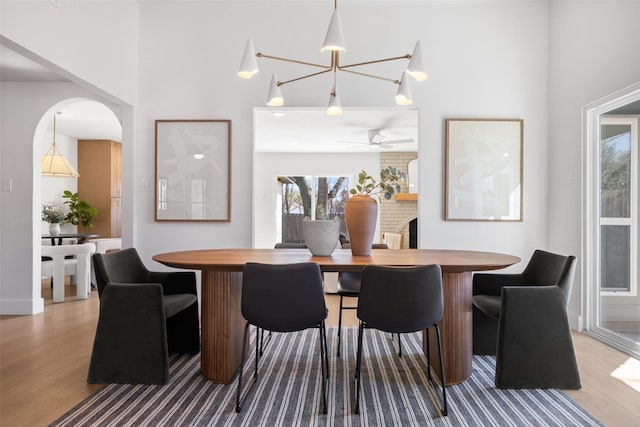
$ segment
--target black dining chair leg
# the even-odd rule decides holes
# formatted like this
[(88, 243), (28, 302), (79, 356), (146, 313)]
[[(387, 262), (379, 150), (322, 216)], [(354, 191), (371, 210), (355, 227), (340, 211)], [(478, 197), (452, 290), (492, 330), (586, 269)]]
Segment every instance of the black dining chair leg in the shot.
[(245, 361), (245, 356), (247, 340), (247, 336), (250, 324), (247, 322), (244, 329), (242, 350), (241, 357), (241, 362), (239, 367), (238, 376), (238, 382), (236, 404), (236, 412), (240, 413), (241, 409), (240, 400), (241, 395), (242, 379), (243, 369)]
[(264, 348), (266, 345), (271, 339), (272, 335), (272, 331), (269, 331), (266, 342), (265, 341), (264, 333), (264, 329), (262, 329), (258, 328), (259, 338), (260, 351), (259, 352), (260, 356), (262, 356), (264, 352)]
[(442, 386), (443, 404), (442, 413), (446, 417), (448, 413), (446, 394), (446, 384), (444, 367), (442, 353), (441, 337), (439, 328), (438, 324), (435, 324), (436, 334), (437, 335), (438, 347), (440, 366), (441, 382)]
[(357, 343), (356, 354), (356, 368), (354, 374), (354, 380), (358, 380), (357, 379), (359, 375), (359, 369), (358, 369), (360, 362), (361, 353), (360, 344), (362, 340), (360, 328), (362, 327), (362, 321), (360, 321), (360, 325), (358, 331)]
[(262, 350), (259, 342), (260, 338), (260, 332), (261, 330), (264, 334), (264, 329), (257, 328), (256, 331), (256, 366), (253, 372), (253, 380), (254, 382), (258, 380), (258, 362), (260, 361), (260, 357), (262, 354)]
[(400, 333), (397, 334), (398, 338), (398, 353), (399, 357), (402, 357), (402, 348), (401, 337)]
[(429, 338), (430, 328), (425, 329), (425, 337), (424, 341), (426, 346), (426, 350), (427, 372), (427, 376), (428, 382), (432, 384), (432, 378), (430, 362), (430, 351)]
[(326, 356), (326, 334), (324, 324), (324, 322), (322, 322), (319, 327), (320, 360), (321, 368), (322, 392), (323, 410), (323, 414), (327, 414), (327, 407), (326, 386), (327, 388), (326, 380), (328, 377), (328, 365), (325, 364), (329, 362)]
[(355, 406), (354, 411), (355, 414), (359, 414), (360, 389), (361, 387), (361, 374), (362, 352), (362, 347), (364, 328), (364, 323), (361, 321), (358, 333), (358, 346), (357, 351), (356, 370), (355, 374), (356, 386)]
[(324, 347), (324, 361), (323, 361), (326, 367), (326, 378), (328, 379), (330, 375), (329, 374), (328, 350), (327, 343), (326, 326), (323, 321), (322, 329), (323, 341), (322, 340)]
[(338, 325), (337, 336), (337, 354), (336, 352), (337, 357), (340, 357), (341, 332), (342, 315), (343, 307), (343, 296), (341, 295), (340, 294), (339, 313)]

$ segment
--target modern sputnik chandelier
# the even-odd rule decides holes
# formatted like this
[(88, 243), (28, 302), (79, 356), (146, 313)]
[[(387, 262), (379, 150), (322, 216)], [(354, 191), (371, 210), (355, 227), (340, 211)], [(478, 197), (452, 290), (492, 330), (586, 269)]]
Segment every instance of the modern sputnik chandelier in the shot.
[[(411, 105), (413, 101), (407, 79), (407, 74), (419, 82), (428, 79), (423, 66), (420, 40), (416, 42), (413, 53), (399, 56), (345, 65), (340, 64), (340, 52), (346, 51), (341, 23), (337, 7), (337, 0), (334, 0), (334, 9), (321, 51), (331, 51), (331, 60), (330, 65), (317, 64), (299, 60), (274, 56), (255, 51), (253, 41), (249, 39), (246, 45), (238, 73), (239, 77), (249, 79), (259, 72), (256, 58), (264, 58), (300, 64), (323, 69), (316, 72), (304, 75), (284, 81), (279, 81), (274, 73), (272, 77), (266, 105), (275, 107), (284, 105), (284, 100), (280, 87), (286, 84), (332, 72), (333, 76), (333, 84), (326, 112), (329, 115), (338, 115), (342, 114), (341, 102), (336, 87), (337, 75), (338, 71), (386, 81), (399, 85), (394, 99), (397, 105)], [(393, 79), (357, 71), (353, 69), (361, 66), (405, 59), (410, 61), (399, 80)]]

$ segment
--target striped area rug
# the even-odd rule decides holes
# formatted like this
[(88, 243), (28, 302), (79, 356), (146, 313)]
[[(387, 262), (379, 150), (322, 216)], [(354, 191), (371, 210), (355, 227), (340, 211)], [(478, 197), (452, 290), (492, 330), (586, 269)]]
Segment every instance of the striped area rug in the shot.
[[(462, 384), (448, 387), (449, 416), (443, 417), (434, 404), (435, 397), (427, 383), (425, 372), (426, 362), (421, 350), (421, 337), (420, 333), (403, 335), (403, 358), (398, 358), (396, 346), (390, 335), (371, 330), (365, 331), (361, 404), (360, 415), (353, 415), (353, 381), (357, 328), (344, 328), (342, 358), (335, 357), (335, 347), (329, 344), (330, 379), (328, 385), (328, 415), (321, 415), (319, 350), (316, 330), (285, 334), (273, 334), (265, 349), (265, 354), (260, 362), (258, 381), (251, 387), (254, 364), (253, 350), (245, 368), (244, 404), (240, 414), (235, 413), (236, 382), (225, 386), (206, 381), (199, 372), (199, 356), (172, 357), (169, 384), (162, 386), (109, 385), (96, 392), (54, 422), (52, 426), (338, 426), (601, 426), (599, 422), (560, 390), (498, 390), (493, 387), (495, 360), (491, 357), (474, 357), (472, 377)], [(327, 337), (335, 345), (336, 328), (329, 328)]]

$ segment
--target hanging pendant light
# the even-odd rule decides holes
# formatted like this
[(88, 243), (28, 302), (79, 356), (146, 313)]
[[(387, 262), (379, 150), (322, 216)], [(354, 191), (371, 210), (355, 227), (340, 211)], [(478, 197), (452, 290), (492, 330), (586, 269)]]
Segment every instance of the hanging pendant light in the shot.
[(252, 39), (248, 39), (238, 72), (238, 76), (245, 79), (250, 79), (254, 75), (259, 72), (258, 64), (257, 63), (254, 45)]
[(422, 56), (421, 42), (418, 40), (415, 45), (410, 61), (406, 70), (406, 72), (416, 80), (420, 82), (426, 80), (428, 77), (425, 71)]
[(329, 51), (346, 51), (346, 50), (341, 22), (338, 14), (338, 10), (334, 9), (326, 35), (320, 52)]
[(66, 159), (58, 149), (55, 141), (56, 133), (56, 115), (61, 113), (59, 112), (54, 114), (53, 141), (51, 146), (45, 155), (41, 158), (41, 172), (43, 176), (62, 177), (79, 177), (79, 174), (76, 170)]
[(340, 99), (334, 87), (334, 91), (330, 95), (330, 97), (327, 110), (326, 109), (326, 114), (330, 116), (339, 116), (343, 113)]
[(272, 77), (269, 91), (266, 104), (268, 106), (276, 107), (284, 105), (284, 101), (283, 96), (276, 77), (273, 73)]
[(408, 81), (406, 77), (407, 73), (403, 72), (397, 92), (395, 98), (397, 105), (404, 106), (411, 105), (413, 102)]

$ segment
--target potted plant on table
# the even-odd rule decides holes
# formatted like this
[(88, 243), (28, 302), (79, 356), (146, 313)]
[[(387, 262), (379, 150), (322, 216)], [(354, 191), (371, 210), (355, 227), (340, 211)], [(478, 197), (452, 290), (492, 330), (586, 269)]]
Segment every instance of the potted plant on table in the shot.
[(378, 205), (376, 198), (382, 195), (386, 199), (390, 199), (395, 193), (400, 191), (400, 180), (403, 174), (393, 167), (388, 167), (380, 170), (379, 180), (375, 179), (363, 170), (359, 173), (357, 185), (350, 190), (351, 197), (345, 203), (345, 219), (349, 236), (352, 255), (370, 256), (377, 221)]
[(63, 194), (63, 199), (68, 199), (63, 203), (69, 207), (69, 212), (65, 218), (65, 222), (86, 228), (94, 228), (93, 219), (97, 214), (97, 209), (88, 204), (86, 201), (79, 199), (79, 194), (76, 192), (74, 193), (66, 189)]
[(52, 236), (58, 236), (61, 231), (61, 225), (64, 224), (66, 216), (62, 209), (57, 206), (53, 203), (48, 203), (42, 205), (41, 219), (49, 224), (49, 234)]

